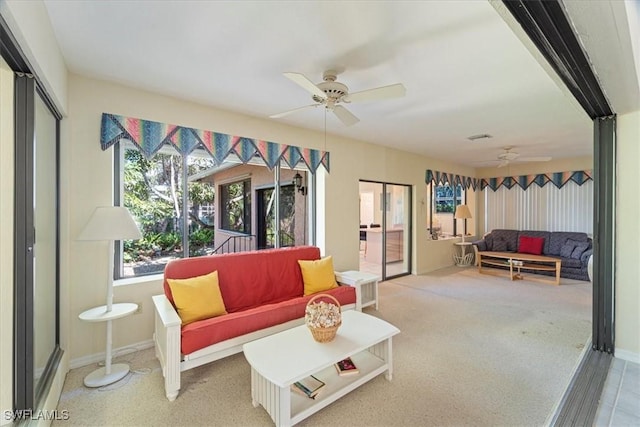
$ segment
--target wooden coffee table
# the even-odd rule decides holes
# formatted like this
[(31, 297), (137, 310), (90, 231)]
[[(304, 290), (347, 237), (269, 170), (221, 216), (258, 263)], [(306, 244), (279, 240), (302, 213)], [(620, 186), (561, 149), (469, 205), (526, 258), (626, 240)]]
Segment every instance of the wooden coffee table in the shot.
[[(548, 280), (528, 276), (528, 280), (534, 280), (552, 283), (556, 285), (560, 285), (561, 259), (539, 255), (504, 252), (486, 251), (478, 251), (478, 269), (479, 273), (487, 273), (487, 271), (482, 269), (483, 265), (509, 267), (509, 273), (511, 280), (517, 280), (524, 279), (520, 270), (541, 271), (549, 271), (555, 273), (555, 280)], [(522, 265), (515, 265), (513, 261), (521, 261)]]
[[(342, 313), (342, 323), (334, 340), (327, 343), (319, 343), (315, 341), (306, 325), (299, 326), (243, 345), (243, 352), (251, 367), (251, 394), (254, 407), (262, 405), (277, 426), (290, 426), (301, 421), (375, 377), (385, 372), (388, 380), (392, 379), (392, 337), (400, 332), (396, 327), (378, 318), (353, 310)], [(290, 391), (290, 385), (312, 374), (326, 384), (314, 400)], [(333, 364), (350, 356), (358, 368), (360, 373), (347, 376), (339, 376)]]

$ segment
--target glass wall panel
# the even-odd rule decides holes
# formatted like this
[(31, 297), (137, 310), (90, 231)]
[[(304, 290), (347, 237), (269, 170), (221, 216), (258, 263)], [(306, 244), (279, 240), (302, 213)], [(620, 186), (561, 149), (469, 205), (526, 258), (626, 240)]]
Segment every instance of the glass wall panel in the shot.
[(38, 390), (38, 383), (56, 346), (57, 338), (56, 334), (57, 272), (57, 157), (57, 121), (40, 97), (35, 95), (35, 121), (33, 187), (34, 199), (33, 203), (35, 236), (33, 269), (34, 317), (33, 353), (34, 357), (34, 387)]

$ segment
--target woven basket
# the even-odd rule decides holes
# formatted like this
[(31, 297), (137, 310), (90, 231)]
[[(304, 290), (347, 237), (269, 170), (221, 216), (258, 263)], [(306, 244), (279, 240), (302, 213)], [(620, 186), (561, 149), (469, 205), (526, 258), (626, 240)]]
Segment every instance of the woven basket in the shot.
[[(310, 330), (315, 341), (322, 343), (331, 342), (335, 337), (337, 331), (341, 324), (341, 315), (337, 324), (331, 327), (313, 327), (307, 323), (307, 326)], [(319, 294), (308, 300), (307, 307), (313, 304), (316, 299), (324, 297), (331, 299), (333, 301), (340, 311), (340, 304), (336, 298), (328, 294)]]

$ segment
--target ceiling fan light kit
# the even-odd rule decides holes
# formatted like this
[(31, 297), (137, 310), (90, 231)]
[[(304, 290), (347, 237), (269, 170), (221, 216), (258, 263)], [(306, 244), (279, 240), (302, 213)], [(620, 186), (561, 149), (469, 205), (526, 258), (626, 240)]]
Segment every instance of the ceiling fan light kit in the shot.
[(272, 115), (271, 118), (281, 118), (302, 110), (323, 105), (328, 110), (334, 113), (339, 120), (346, 126), (350, 126), (360, 121), (356, 116), (343, 106), (338, 104), (345, 103), (351, 103), (373, 101), (401, 97), (406, 94), (406, 88), (400, 83), (366, 90), (349, 94), (349, 88), (344, 84), (337, 81), (337, 72), (332, 70), (328, 70), (323, 73), (323, 82), (315, 84), (303, 74), (294, 72), (284, 72), (284, 76), (288, 78), (311, 94), (313, 101), (317, 103), (308, 105)]

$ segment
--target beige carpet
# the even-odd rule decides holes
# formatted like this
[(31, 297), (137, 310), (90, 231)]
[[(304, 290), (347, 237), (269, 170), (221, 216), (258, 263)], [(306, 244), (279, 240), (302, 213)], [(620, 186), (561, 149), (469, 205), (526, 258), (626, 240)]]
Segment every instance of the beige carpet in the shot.
[[(476, 269), (451, 267), (425, 276), (409, 276), (380, 284), (380, 311), (367, 308), (365, 312), (382, 318), (397, 326), (402, 333), (394, 338), (394, 378), (390, 383), (381, 375), (299, 424), (317, 426), (454, 426), (467, 425), (490, 426), (542, 426), (561, 397), (591, 331), (591, 283), (564, 280), (561, 286), (525, 281), (512, 282), (505, 278), (477, 274)], [(68, 375), (58, 409), (69, 409), (70, 419), (54, 425), (207, 426), (267, 426), (273, 424), (267, 413), (251, 404), (249, 366), (242, 353), (183, 373), (182, 389), (176, 401), (168, 402), (164, 395), (162, 375), (151, 348), (122, 358), (129, 361), (136, 372), (118, 383), (101, 389), (87, 389), (82, 384), (82, 378), (96, 367), (92, 366), (72, 370)]]

